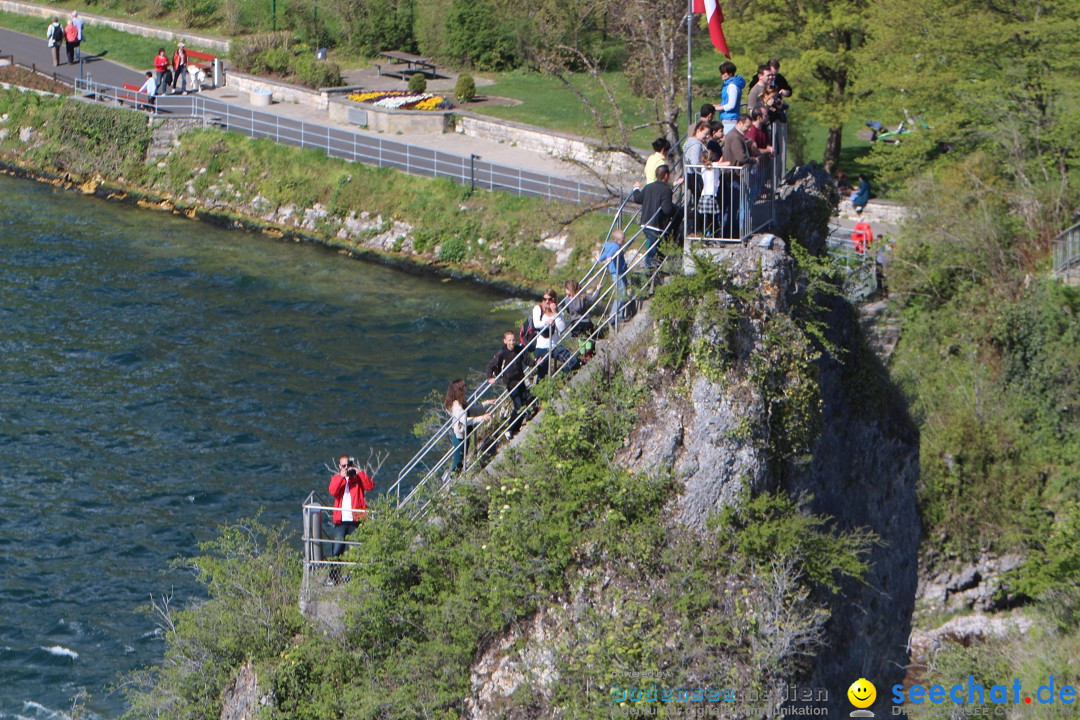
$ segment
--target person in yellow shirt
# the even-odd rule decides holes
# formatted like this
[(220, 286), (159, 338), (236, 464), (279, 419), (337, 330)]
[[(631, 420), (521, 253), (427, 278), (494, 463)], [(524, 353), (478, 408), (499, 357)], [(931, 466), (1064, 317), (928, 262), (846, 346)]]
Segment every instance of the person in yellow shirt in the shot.
[(671, 147), (670, 143), (666, 138), (660, 137), (655, 140), (652, 144), (654, 153), (647, 158), (644, 171), (646, 185), (656, 181), (656, 169), (662, 165), (669, 165), (667, 155)]

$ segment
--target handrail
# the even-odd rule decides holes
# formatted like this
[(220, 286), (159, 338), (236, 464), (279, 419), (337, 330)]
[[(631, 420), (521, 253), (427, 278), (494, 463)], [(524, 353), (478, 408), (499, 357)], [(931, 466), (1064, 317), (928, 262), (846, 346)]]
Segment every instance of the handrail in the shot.
[[(407, 494), (405, 499), (401, 500), (401, 484), (426, 457), (435, 446), (452, 431), (453, 418), (449, 418), (441, 424), (439, 428), (424, 444), (421, 448), (400, 470), (396, 481), (387, 490), (388, 495), (395, 494), (399, 508), (408, 502), (412, 493)], [(491, 387), (490, 383), (475, 389), (470, 396), (470, 401), (464, 409), (467, 418), (470, 410), (474, 409)], [(513, 360), (496, 375), (495, 380), (500, 380), (509, 369), (534, 348), (535, 340), (526, 345), (514, 356)], [(603, 270), (599, 260), (593, 262), (580, 284), (583, 288), (587, 288)], [(606, 237), (610, 238), (621, 218), (623, 210), (635, 193), (630, 193), (620, 206), (619, 212), (613, 220)], [(619, 251), (623, 252), (638, 235), (634, 234), (630, 239), (626, 239)], [(565, 307), (556, 314), (556, 320), (563, 318)], [(445, 461), (446, 455), (435, 464), (440, 467)], [(453, 454), (451, 449), (446, 456)]]
[(1066, 274), (1073, 266), (1080, 264), (1080, 223), (1077, 223), (1059, 234), (1052, 242), (1053, 250), (1053, 272), (1058, 275)]
[[(443, 451), (429, 466), (426, 462), (439, 442), (452, 432), (454, 418), (447, 418), (416, 454), (403, 466), (395, 483), (388, 489), (387, 495), (395, 495), (398, 509), (404, 508), (412, 502), (427, 484), (453, 456), (453, 448)], [(568, 339), (574, 337), (573, 332), (603, 303), (605, 321), (599, 322), (597, 332), (613, 323), (616, 328), (622, 312), (608, 312), (613, 304), (621, 303), (616, 295), (625, 284), (626, 276), (652, 252), (670, 227), (670, 223), (649, 247), (644, 247), (623, 273), (611, 279), (611, 283), (595, 300), (581, 317), (566, 323), (567, 304), (563, 303), (552, 322), (557, 325), (561, 319), (563, 324), (559, 339), (551, 345), (552, 350), (563, 346)], [(614, 259), (608, 258), (594, 261), (579, 284), (585, 291), (596, 279), (610, 276), (606, 268)], [(490, 404), (498, 406), (506, 402), (521, 385), (540, 371), (537, 365), (526, 370), (522, 380), (512, 388), (501, 391)], [(480, 403), (493, 387), (495, 382), (483, 384), (472, 393), (470, 401), (464, 409), (466, 415)], [(497, 381), (527, 353), (533, 350), (535, 341), (523, 347), (506, 366), (492, 380)], [(423, 464), (422, 476), (402, 499), (401, 492), (403, 482), (417, 472)], [(643, 232), (643, 223), (639, 223), (639, 229), (622, 243), (619, 254), (638, 241)], [(619, 224), (617, 219), (612, 222), (608, 232), (608, 239)], [(631, 192), (620, 208), (620, 214), (633, 196)], [(544, 360), (550, 364), (554, 360), (549, 350)], [(514, 422), (520, 413), (515, 412), (507, 421)], [(565, 367), (564, 363), (551, 374), (559, 372)], [(466, 425), (466, 443), (470, 431)], [(634, 217), (641, 215), (639, 210)], [(444, 488), (448, 483), (444, 480)]]
[[(636, 300), (639, 294), (652, 283), (659, 271), (659, 267), (655, 268), (646, 282), (630, 297), (621, 301), (617, 296), (631, 272), (644, 262), (649, 252), (656, 248), (672, 226), (670, 220), (663, 232), (651, 243), (640, 251), (623, 272), (613, 279), (611, 284), (595, 298), (591, 306), (565, 330), (560, 339), (553, 347), (560, 347), (565, 340), (574, 337), (573, 330), (582, 324), (599, 306), (604, 305), (603, 320), (599, 320), (588, 339), (594, 339), (607, 327), (617, 325), (622, 313), (622, 305)], [(466, 464), (461, 471), (468, 472), (482, 462), (487, 453), (505, 430), (536, 403), (538, 399), (534, 398), (520, 413), (515, 411), (500, 424), (492, 434), (493, 442), (473, 454), (473, 460)], [(398, 509), (404, 508), (426, 488), (428, 482), (437, 475), (452, 453), (452, 449), (442, 455), (417, 483), (406, 497), (399, 502)], [(515, 391), (539, 371), (538, 365), (526, 370), (522, 379), (515, 386), (500, 393), (494, 404), (499, 405), (506, 402)], [(425, 514), (432, 501), (447, 490), (454, 478), (443, 476), (441, 485), (422, 506), (411, 514), (415, 518)], [(644, 233), (640, 228), (622, 247), (622, 251)], [(562, 371), (572, 358), (566, 360), (549, 374), (553, 375)], [(553, 356), (548, 352), (546, 360), (550, 362)], [(564, 306), (559, 315), (566, 310)], [(613, 310), (612, 303), (617, 303)]]

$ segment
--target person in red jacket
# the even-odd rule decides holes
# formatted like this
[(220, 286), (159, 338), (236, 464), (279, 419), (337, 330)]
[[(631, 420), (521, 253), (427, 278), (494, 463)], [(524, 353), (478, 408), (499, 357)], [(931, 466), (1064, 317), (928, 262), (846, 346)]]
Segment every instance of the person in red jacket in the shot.
[(158, 54), (154, 59), (154, 77), (156, 89), (155, 95), (160, 95), (165, 94), (167, 87), (170, 81), (166, 81), (166, 73), (171, 71), (169, 59), (164, 48), (159, 48)]
[(355, 460), (344, 455), (339, 458), (338, 472), (334, 474), (329, 483), (329, 493), (334, 499), (333, 527), (332, 536), (335, 542), (332, 549), (331, 557), (336, 557), (343, 553), (346, 547), (343, 541), (351, 534), (366, 517), (366, 502), (364, 492), (374, 489), (374, 483), (367, 473), (357, 467)]

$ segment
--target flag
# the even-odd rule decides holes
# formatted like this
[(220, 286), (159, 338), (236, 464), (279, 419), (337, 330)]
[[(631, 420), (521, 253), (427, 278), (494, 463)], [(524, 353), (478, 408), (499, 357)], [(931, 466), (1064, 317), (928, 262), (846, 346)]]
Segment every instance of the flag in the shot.
[(722, 30), (723, 14), (717, 0), (693, 0), (693, 12), (698, 13), (705, 13), (706, 15), (711, 40), (714, 47), (730, 59), (730, 54)]

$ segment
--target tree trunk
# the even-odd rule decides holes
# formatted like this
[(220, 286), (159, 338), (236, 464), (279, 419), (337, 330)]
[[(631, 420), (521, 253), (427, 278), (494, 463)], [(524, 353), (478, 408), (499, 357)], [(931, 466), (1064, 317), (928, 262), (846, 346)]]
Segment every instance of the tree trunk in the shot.
[(823, 166), (826, 172), (832, 174), (838, 169), (840, 156), (842, 147), (842, 127), (830, 127), (824, 153), (823, 162)]

